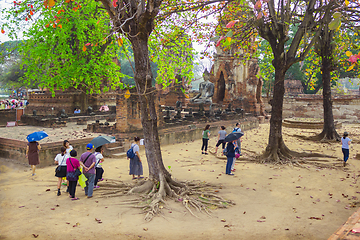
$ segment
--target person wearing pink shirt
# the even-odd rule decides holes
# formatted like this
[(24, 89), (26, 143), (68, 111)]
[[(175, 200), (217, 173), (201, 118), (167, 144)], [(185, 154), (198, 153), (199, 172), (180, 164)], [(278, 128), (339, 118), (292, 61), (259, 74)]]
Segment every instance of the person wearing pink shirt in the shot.
[(70, 159), (69, 157), (66, 161), (67, 168), (67, 172), (66, 176), (68, 181), (69, 181), (69, 194), (71, 199), (72, 197), (72, 200), (77, 200), (80, 199), (75, 197), (76, 187), (78, 179), (78, 176), (75, 175), (75, 170), (77, 169), (81, 169), (80, 165), (79, 160), (76, 159), (77, 153), (75, 150), (71, 150), (70, 153)]

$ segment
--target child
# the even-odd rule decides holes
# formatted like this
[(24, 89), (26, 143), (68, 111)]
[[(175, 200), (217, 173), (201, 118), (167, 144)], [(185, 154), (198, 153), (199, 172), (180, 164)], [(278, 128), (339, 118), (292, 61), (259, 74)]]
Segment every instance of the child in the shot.
[(102, 164), (104, 160), (104, 158), (102, 154), (103, 153), (103, 149), (101, 145), (100, 147), (96, 148), (95, 152), (96, 162), (95, 166), (96, 174), (94, 184), (94, 188), (99, 188), (99, 186), (97, 186), (98, 181), (102, 181), (103, 180), (102, 178), (104, 171), (102, 167)]
[(342, 146), (342, 150), (344, 157), (344, 168), (346, 165), (346, 163), (349, 157), (349, 146), (351, 141), (352, 140), (348, 138), (348, 132), (344, 132), (342, 139), (341, 137)]

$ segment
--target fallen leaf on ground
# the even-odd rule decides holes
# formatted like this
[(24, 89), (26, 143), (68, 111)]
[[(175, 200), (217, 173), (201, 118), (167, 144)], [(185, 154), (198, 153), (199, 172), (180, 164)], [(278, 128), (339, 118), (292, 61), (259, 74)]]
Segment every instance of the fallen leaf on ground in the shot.
[(36, 238), (40, 235), (37, 234), (32, 234), (34, 238)]

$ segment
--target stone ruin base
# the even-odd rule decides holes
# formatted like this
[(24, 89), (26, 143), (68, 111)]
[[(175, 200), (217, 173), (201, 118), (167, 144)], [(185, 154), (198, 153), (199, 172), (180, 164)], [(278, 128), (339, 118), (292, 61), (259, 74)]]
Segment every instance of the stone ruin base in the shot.
[[(293, 128), (306, 129), (323, 129), (323, 126), (324, 122), (322, 121), (316, 121), (310, 120), (312, 121), (307, 120), (306, 122), (305, 118), (303, 121), (299, 119), (296, 120), (292, 119), (286, 119), (284, 120), (283, 121), (283, 127)], [(335, 121), (334, 124), (335, 124), (335, 128), (338, 129), (342, 127), (342, 123)]]

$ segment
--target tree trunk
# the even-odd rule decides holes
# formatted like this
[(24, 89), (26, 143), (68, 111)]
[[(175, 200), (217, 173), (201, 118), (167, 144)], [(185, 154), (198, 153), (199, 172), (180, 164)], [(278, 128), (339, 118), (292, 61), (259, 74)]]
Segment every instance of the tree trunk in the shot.
[[(86, 88), (84, 86), (81, 90), (80, 99), (80, 106), (79, 106), (81, 110), (82, 113), (86, 113), (87, 112), (88, 104), (88, 100), (89, 96), (86, 92)], [(77, 107), (76, 105), (75, 107)]]
[(322, 60), (322, 68), (321, 66), (322, 73), (323, 97), (323, 101), (324, 121), (323, 130), (321, 134), (317, 136), (318, 139), (323, 140), (340, 140), (340, 137), (336, 131), (335, 127), (333, 114), (332, 109), (331, 86), (331, 79), (332, 63), (332, 59), (333, 51), (331, 45), (332, 36), (332, 32), (326, 28), (322, 33), (319, 41), (321, 58)]
[(263, 157), (267, 160), (273, 161), (278, 162), (276, 161), (286, 160), (286, 158), (291, 158), (291, 152), (285, 145), (282, 136), (282, 121), (283, 103), (285, 90), (284, 85), (284, 80), (286, 71), (284, 62), (282, 60), (274, 61), (275, 73), (275, 80), (273, 93), (273, 97), (271, 101), (272, 111), (271, 110), (270, 128), (269, 141), (264, 154)]
[(166, 180), (171, 177), (170, 173), (165, 168), (162, 159), (157, 125), (156, 100), (156, 93), (152, 87), (151, 83), (152, 77), (148, 52), (148, 37), (140, 34), (139, 36), (129, 38), (133, 47), (135, 66), (135, 74), (134, 78), (139, 96), (141, 116), (141, 120), (143, 128), (146, 155), (149, 169), (149, 179), (157, 181), (161, 181), (161, 174)]

